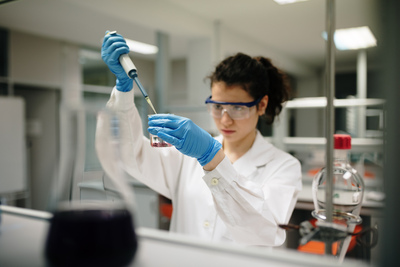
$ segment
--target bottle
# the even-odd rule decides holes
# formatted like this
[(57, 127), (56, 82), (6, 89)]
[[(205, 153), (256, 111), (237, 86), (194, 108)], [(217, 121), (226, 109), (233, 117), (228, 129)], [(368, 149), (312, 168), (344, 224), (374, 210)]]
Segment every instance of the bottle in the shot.
[[(344, 134), (334, 134), (333, 177), (332, 191), (333, 215), (333, 222), (347, 225), (352, 224), (359, 224), (363, 221), (359, 215), (362, 203), (364, 191), (364, 182), (362, 176), (349, 164), (349, 151), (351, 148), (351, 136)], [(322, 168), (316, 175), (313, 180), (312, 187), (313, 200), (315, 208), (312, 214), (316, 219), (324, 221), (326, 220), (326, 200), (325, 202), (326, 194), (327, 175), (326, 168)]]

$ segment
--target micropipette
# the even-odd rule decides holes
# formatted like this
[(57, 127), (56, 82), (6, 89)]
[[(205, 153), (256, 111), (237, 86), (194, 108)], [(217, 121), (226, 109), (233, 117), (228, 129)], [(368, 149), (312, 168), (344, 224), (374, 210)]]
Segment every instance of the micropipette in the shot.
[[(157, 114), (157, 113), (147, 93), (140, 82), (138, 78), (137, 68), (136, 67), (133, 63), (128, 54), (123, 54), (119, 57), (119, 61), (128, 76), (129, 77), (134, 80), (143, 95), (145, 99), (152, 109), (155, 114)], [(116, 31), (112, 31), (108, 33), (106, 34), (108, 35), (112, 35), (118, 33)]]

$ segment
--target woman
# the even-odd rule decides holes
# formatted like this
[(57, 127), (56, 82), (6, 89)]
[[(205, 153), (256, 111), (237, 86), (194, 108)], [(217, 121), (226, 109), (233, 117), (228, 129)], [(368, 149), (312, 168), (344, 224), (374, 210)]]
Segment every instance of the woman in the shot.
[[(102, 48), (102, 58), (117, 77), (116, 83), (107, 106), (119, 114), (123, 161), (129, 174), (172, 201), (173, 209), (170, 231), (198, 237), (208, 240), (233, 242), (245, 245), (266, 246), (280, 246), (285, 240), (285, 232), (277, 226), (288, 223), (301, 188), (301, 172), (299, 162), (290, 155), (276, 148), (265, 140), (256, 128), (259, 117), (265, 117), (267, 122), (271, 124), (280, 111), (288, 95), (285, 75), (272, 65), (268, 59), (260, 57), (255, 59), (241, 53), (230, 57), (220, 63), (209, 77), (211, 82), (211, 94), (206, 103), (221, 135), (215, 139), (188, 119), (170, 114), (158, 114), (149, 117), (149, 132), (160, 137), (174, 146), (167, 148), (152, 148), (147, 137), (143, 136), (140, 117), (133, 101), (132, 80), (128, 78), (118, 61), (119, 55), (130, 52), (122, 36), (118, 34), (105, 36)], [(100, 116), (99, 120), (96, 141), (98, 153), (103, 166), (108, 165), (103, 144), (106, 137), (107, 123)]]

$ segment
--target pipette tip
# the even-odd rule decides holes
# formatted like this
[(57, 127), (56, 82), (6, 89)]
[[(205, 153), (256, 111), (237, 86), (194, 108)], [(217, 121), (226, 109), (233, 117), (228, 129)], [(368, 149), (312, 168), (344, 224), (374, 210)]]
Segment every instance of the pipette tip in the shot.
[(148, 103), (152, 109), (154, 113), (154, 114), (158, 114), (157, 113), (149, 97), (147, 97), (149, 96), (145, 97), (145, 99)]

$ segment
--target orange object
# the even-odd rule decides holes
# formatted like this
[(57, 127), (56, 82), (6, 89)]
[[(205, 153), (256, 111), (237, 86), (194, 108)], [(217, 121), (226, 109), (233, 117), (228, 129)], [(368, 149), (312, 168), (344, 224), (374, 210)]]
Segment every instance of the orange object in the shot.
[[(308, 253), (317, 254), (321, 255), (325, 254), (325, 244), (324, 242), (311, 240), (312, 241), (310, 241), (304, 245), (299, 245), (297, 249), (298, 251)], [(356, 244), (356, 236), (352, 236), (351, 239), (347, 252), (351, 251), (355, 246)], [(332, 245), (332, 255), (337, 255), (338, 246), (339, 244), (339, 240), (338, 242), (334, 242)], [(362, 226), (358, 225), (357, 225), (354, 230), (356, 233), (362, 230)], [(315, 219), (311, 219), (310, 222), (315, 228), (315, 224), (317, 220)]]
[(322, 169), (320, 168), (312, 168), (314, 169), (311, 169), (306, 173), (310, 176), (314, 176)]
[[(304, 245), (299, 245), (298, 249), (297, 250), (301, 252), (316, 254), (323, 255), (325, 254), (325, 243), (320, 241), (314, 241), (312, 240), (310, 241)], [(336, 255), (337, 253), (338, 242), (336, 242), (332, 244), (332, 255)]]
[(364, 178), (369, 178), (371, 179), (375, 178), (375, 174), (374, 173), (369, 171), (365, 171), (364, 174)]
[(160, 212), (163, 217), (167, 217), (167, 218), (171, 219), (173, 210), (173, 208), (172, 204), (166, 203), (162, 203), (160, 206)]

